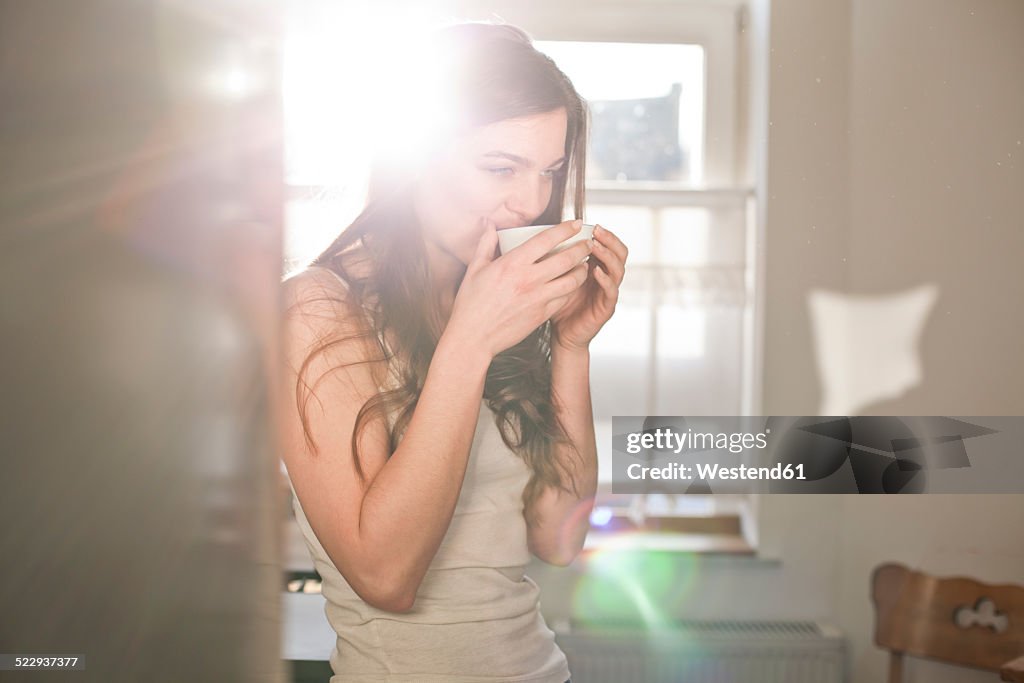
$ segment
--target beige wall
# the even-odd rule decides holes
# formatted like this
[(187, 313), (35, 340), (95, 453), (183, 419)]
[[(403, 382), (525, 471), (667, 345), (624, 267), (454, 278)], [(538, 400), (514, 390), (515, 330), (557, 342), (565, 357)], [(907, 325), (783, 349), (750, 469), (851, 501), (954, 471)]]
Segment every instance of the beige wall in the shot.
[[(919, 346), (923, 380), (901, 395), (869, 404), (864, 414), (1024, 415), (1024, 364), (1017, 355), (1024, 326), (1024, 309), (1017, 301), (1024, 285), (1018, 262), (1024, 251), (1020, 198), (1024, 180), (1024, 106), (1024, 3), (1014, 0), (963, 2), (924, 0), (776, 0), (771, 3), (766, 204), (765, 414), (816, 414), (822, 398), (806, 304), (809, 289), (820, 286), (853, 294), (886, 294), (930, 282), (938, 287), (938, 300), (927, 320)], [(884, 680), (885, 657), (871, 642), (872, 615), (867, 582), (872, 567), (892, 559), (936, 573), (970, 575), (989, 581), (1024, 583), (1024, 495), (929, 495), (917, 497), (847, 496), (832, 498), (834, 531), (839, 541), (838, 567), (823, 558), (820, 574), (834, 577), (834, 616), (849, 636), (852, 683)], [(792, 496), (765, 496), (761, 501), (765, 534), (786, 539), (799, 529), (781, 530), (777, 518), (804, 518), (823, 504)], [(991, 676), (917, 660), (908, 666), (907, 681), (989, 681)], [(789, 564), (783, 539), (783, 572)]]
[(850, 23), (844, 0), (784, 0), (771, 3), (768, 85), (767, 167), (759, 189), (765, 205), (765, 271), (763, 415), (817, 415), (820, 393), (805, 298), (811, 286), (845, 289), (848, 263), (844, 262), (850, 233), (849, 66)]
[[(1014, 350), (1024, 330), (1024, 310), (1009, 294), (1024, 284), (1016, 263), (1024, 249), (1018, 197), (1024, 186), (1024, 91), (1019, 71), (1024, 62), (1024, 4), (1018, 0), (898, 0), (749, 0), (748, 47), (741, 57), (749, 129), (739, 138), (750, 143), (741, 153), (761, 201), (764, 236), (764, 318), (762, 415), (817, 415), (825, 394), (816, 354), (807, 297), (815, 287), (850, 295), (887, 295), (931, 282), (937, 287), (937, 298), (925, 321), (918, 351), (922, 380), (899, 394), (867, 403), (860, 414), (1024, 414), (1024, 367)], [(868, 581), (871, 569), (884, 561), (898, 561), (936, 573), (969, 575), (991, 581), (1024, 583), (1024, 496), (829, 496), (773, 495), (759, 498), (760, 554), (771, 561), (733, 561), (681, 556), (670, 559), (673, 579), (687, 586), (686, 594), (661, 608), (691, 618), (825, 618), (839, 624), (849, 637), (850, 683), (882, 681), (886, 658), (873, 644)], [(542, 585), (542, 608), (550, 623), (574, 614), (584, 579), (577, 564), (561, 570), (535, 562), (527, 573)], [(990, 681), (994, 677), (916, 660), (908, 664), (907, 681)], [(848, 374), (859, 371), (852, 358), (837, 361)], [(656, 596), (641, 574), (630, 578)], [(648, 558), (653, 567), (665, 558)]]
[(924, 382), (899, 400), (873, 406), (879, 414), (1024, 414), (1024, 366), (1019, 351), (1024, 325), (1024, 308), (1017, 303), (1024, 287), (1019, 261), (1024, 251), (1024, 224), (1021, 199), (1024, 180), (1024, 4), (1017, 0), (970, 2), (917, 0), (852, 2), (853, 37), (850, 172), (851, 217), (849, 287), (856, 292), (877, 292), (934, 280), (940, 287), (939, 303), (926, 328), (921, 348)]
[(764, 406), (766, 414), (814, 414), (820, 404), (821, 388), (815, 367), (806, 298), (811, 287), (835, 288), (852, 294), (887, 294), (927, 282), (938, 285), (939, 299), (926, 324), (920, 349), (924, 380), (902, 396), (869, 406), (865, 414), (1021, 414), (1024, 410), (1024, 366), (1017, 352), (1024, 327), (1024, 309), (1012, 300), (1024, 284), (1017, 265), (1024, 246), (1019, 193), (1024, 183), (1024, 92), (1019, 70), (1024, 63), (1024, 5), (1016, 0), (988, 0), (983, 3), (863, 0), (776, 0), (771, 8), (767, 174), (765, 179), (767, 236)]

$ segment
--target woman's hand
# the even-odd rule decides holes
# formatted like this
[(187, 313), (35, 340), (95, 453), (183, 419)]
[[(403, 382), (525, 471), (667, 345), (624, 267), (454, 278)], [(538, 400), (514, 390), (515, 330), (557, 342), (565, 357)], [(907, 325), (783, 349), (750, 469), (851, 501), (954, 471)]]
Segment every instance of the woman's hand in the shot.
[(564, 306), (552, 316), (554, 342), (567, 349), (585, 349), (600, 329), (611, 317), (618, 299), (619, 287), (623, 279), (628, 250), (618, 237), (598, 224), (594, 232), (594, 246), (589, 263), (589, 275), (585, 284), (575, 291)]
[(494, 258), (498, 233), (490, 227), (482, 237), (458, 290), (445, 333), (455, 335), (475, 349), (484, 349), (492, 358), (502, 351), (517, 344), (564, 306), (587, 279), (587, 264), (581, 261), (591, 252), (591, 241), (584, 240), (556, 254), (544, 258), (548, 252), (580, 230), (581, 221), (566, 221), (541, 232), (506, 254)]

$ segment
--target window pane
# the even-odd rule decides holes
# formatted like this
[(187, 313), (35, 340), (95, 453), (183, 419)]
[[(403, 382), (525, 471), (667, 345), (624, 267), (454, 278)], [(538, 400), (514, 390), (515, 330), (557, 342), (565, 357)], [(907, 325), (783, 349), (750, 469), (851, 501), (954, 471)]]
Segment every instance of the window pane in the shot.
[(612, 317), (591, 344), (591, 375), (594, 388), (592, 399), (595, 418), (610, 418), (614, 415), (626, 415), (641, 414), (648, 402), (648, 390), (651, 365), (650, 346), (651, 323), (649, 309), (645, 308), (619, 305)]
[(650, 354), (652, 325), (648, 290), (645, 298), (638, 298), (631, 303), (618, 302), (615, 313), (591, 343), (591, 393), (599, 462), (599, 481), (611, 481), (612, 415), (642, 415), (649, 402), (650, 378), (653, 360)]
[(589, 102), (592, 125), (588, 155), (587, 180), (650, 181), (670, 181), (689, 184), (700, 184), (703, 176), (704, 48), (698, 45), (553, 41), (535, 41), (536, 47), (551, 57), (573, 82), (578, 92)]
[(593, 374), (596, 420), (617, 415), (737, 414), (741, 411), (744, 327), (750, 299), (746, 278), (746, 211), (742, 206), (661, 207), (599, 205), (588, 208), (588, 220), (604, 224), (617, 233), (630, 249), (630, 259), (620, 291), (616, 314), (592, 344)]
[(709, 218), (707, 209), (699, 207), (683, 207), (672, 209), (667, 209), (662, 212), (662, 228), (659, 244), (659, 262), (674, 265), (698, 266), (707, 263), (709, 247)]
[[(659, 308), (659, 323), (666, 322), (668, 329), (663, 345), (659, 345), (654, 376), (655, 388), (655, 403), (651, 415), (740, 415), (742, 355), (743, 306), (711, 306), (702, 308), (688, 308), (666, 307)], [(674, 339), (678, 334), (690, 334), (700, 339), (700, 354), (678, 353), (673, 350), (690, 350), (698, 345), (697, 341)]]
[(659, 261), (666, 264), (684, 266), (741, 266), (746, 260), (746, 208), (725, 206), (712, 208), (700, 207), (665, 208), (661, 214), (659, 241)]
[(292, 199), (285, 204), (285, 217), (284, 272), (287, 273), (307, 263), (321, 253), (359, 213), (361, 206), (360, 197), (339, 196), (327, 198)]
[(706, 355), (707, 312), (699, 307), (658, 306), (657, 319), (657, 346), (660, 359), (670, 360), (701, 359)]

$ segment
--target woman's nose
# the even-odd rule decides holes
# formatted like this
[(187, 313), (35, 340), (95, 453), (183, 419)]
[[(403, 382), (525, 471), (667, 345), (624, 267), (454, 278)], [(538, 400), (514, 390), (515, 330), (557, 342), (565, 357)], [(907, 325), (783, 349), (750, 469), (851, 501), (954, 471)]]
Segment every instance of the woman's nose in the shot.
[(522, 225), (528, 224), (543, 213), (550, 200), (550, 189), (541, 178), (525, 179), (521, 181), (507, 199), (506, 204), (508, 210), (522, 220)]

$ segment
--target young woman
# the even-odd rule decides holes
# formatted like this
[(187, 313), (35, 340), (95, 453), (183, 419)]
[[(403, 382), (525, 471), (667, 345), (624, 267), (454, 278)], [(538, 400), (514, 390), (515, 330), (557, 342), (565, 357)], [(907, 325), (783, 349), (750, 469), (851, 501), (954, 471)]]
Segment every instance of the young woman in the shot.
[[(296, 516), (323, 584), (327, 617), (339, 636), (332, 658), (332, 683), (396, 681), (564, 683), (569, 677), (567, 662), (540, 614), (538, 585), (523, 573), (531, 554), (554, 565), (566, 566), (582, 549), (596, 487), (597, 463), (589, 383), (589, 343), (613, 313), (628, 254), (623, 242), (606, 229), (558, 254), (544, 255), (577, 232), (580, 221), (560, 222), (570, 186), (577, 218), (582, 216), (587, 107), (564, 74), (517, 27), (469, 22), (434, 33), (443, 95), (455, 122), (408, 168), (382, 163), (375, 167), (365, 209), (309, 267), (285, 282), (287, 370), (283, 405), (285, 453)], [(496, 229), (557, 223), (504, 255), (496, 254)]]

